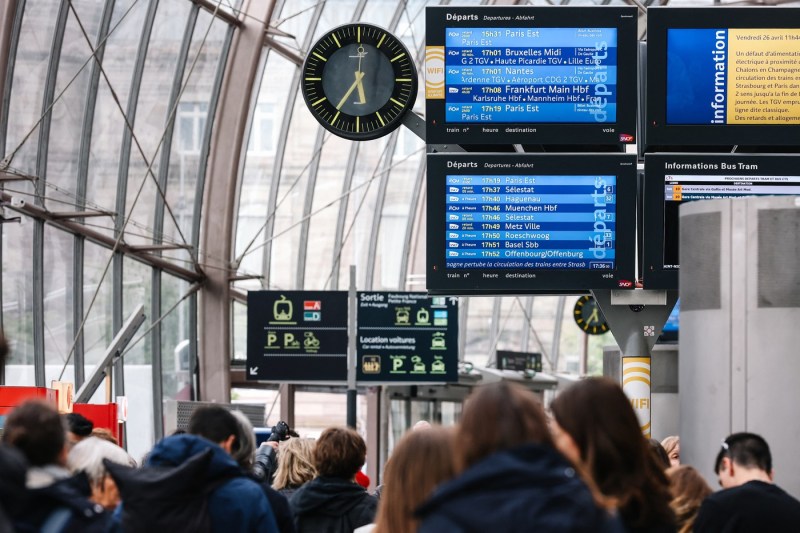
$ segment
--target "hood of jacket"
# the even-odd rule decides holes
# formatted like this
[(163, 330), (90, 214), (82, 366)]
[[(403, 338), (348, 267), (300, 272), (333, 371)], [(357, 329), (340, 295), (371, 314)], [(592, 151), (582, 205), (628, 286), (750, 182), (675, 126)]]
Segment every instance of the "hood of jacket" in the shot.
[(329, 516), (341, 516), (360, 504), (364, 499), (370, 497), (364, 488), (349, 480), (327, 477), (318, 477), (301, 486), (290, 498), (290, 504), (296, 514), (319, 514)]
[(212, 455), (205, 479), (209, 481), (224, 477), (235, 477), (243, 475), (241, 468), (229, 454), (219, 446), (204, 438), (194, 435), (182, 434), (165, 438), (158, 442), (154, 447), (147, 460), (146, 465), (151, 466), (178, 466), (191, 457), (210, 449), (212, 450)]
[(543, 526), (542, 530), (563, 531), (596, 531), (597, 526), (607, 521), (606, 512), (597, 508), (589, 490), (566, 459), (550, 447), (532, 444), (509, 450), (498, 452), (473, 465), (456, 478), (440, 486), (431, 497), (417, 512), (424, 526), (426, 519), (433, 517), (438, 524), (446, 523), (472, 531), (487, 531), (522, 524)]

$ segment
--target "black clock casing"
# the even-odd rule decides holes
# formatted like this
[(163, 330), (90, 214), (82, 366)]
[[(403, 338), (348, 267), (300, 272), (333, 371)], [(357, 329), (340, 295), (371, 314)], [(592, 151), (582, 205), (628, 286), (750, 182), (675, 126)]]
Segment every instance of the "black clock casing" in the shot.
[(596, 301), (592, 296), (584, 295), (579, 298), (576, 303), (574, 309), (574, 319), (579, 328), (588, 334), (593, 335), (600, 335), (609, 331), (609, 327)]
[(302, 67), (301, 91), (309, 109), (318, 122), (337, 136), (352, 140), (371, 140), (390, 133), (400, 125), (404, 116), (414, 105), (417, 93), (417, 73), (412, 56), (402, 42), (386, 30), (370, 24), (354, 23), (337, 27), (327, 32), (312, 46)]

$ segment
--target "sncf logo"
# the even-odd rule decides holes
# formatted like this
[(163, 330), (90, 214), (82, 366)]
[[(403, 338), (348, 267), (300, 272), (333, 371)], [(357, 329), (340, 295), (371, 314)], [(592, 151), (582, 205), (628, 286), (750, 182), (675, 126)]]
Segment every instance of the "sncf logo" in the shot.
[(634, 140), (634, 136), (629, 134), (623, 133), (619, 133), (619, 138), (620, 142), (626, 143), (635, 141)]
[(618, 280), (618, 287), (621, 288), (629, 288), (633, 287), (633, 282), (628, 280)]

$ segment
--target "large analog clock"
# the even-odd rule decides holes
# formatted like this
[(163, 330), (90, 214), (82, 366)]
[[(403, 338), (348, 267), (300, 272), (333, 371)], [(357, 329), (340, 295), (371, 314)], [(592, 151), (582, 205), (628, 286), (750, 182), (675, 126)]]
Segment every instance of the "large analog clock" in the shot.
[(340, 26), (328, 32), (313, 45), (304, 63), (302, 71), (302, 94), (311, 113), (326, 129), (339, 136), (353, 140), (371, 140), (387, 134), (399, 126), (406, 112), (413, 107), (417, 92), (417, 74), (413, 59), (405, 46), (394, 36), (382, 28), (372, 25), (359, 23)]
[(592, 335), (599, 335), (608, 331), (609, 327), (596, 301), (592, 296), (584, 295), (579, 298), (576, 303), (574, 309), (574, 318), (577, 325), (586, 333)]

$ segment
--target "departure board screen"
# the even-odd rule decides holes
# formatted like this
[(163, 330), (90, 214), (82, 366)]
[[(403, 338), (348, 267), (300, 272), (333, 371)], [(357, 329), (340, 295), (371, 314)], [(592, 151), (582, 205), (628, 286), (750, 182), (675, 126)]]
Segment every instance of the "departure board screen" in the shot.
[(730, 144), (751, 145), (796, 144), (800, 133), (800, 9), (746, 8), (699, 9), (695, 8), (658, 8), (648, 12), (648, 144)]
[(735, 155), (647, 154), (645, 158), (644, 265), (643, 279), (645, 288), (660, 289), (678, 288), (678, 272), (680, 267), (679, 248), (679, 208), (681, 204), (692, 201), (753, 196), (800, 195), (800, 156), (786, 155)]
[(633, 143), (635, 130), (636, 8), (466, 8), (432, 7), (427, 10), (427, 31), (425, 73), (429, 143), (510, 143), (565, 144), (582, 143), (607, 144)]
[(473, 155), (431, 154), (428, 158), (428, 291), (434, 293), (583, 291), (604, 288), (633, 288), (636, 172), (636, 156), (615, 155), (477, 154)]

